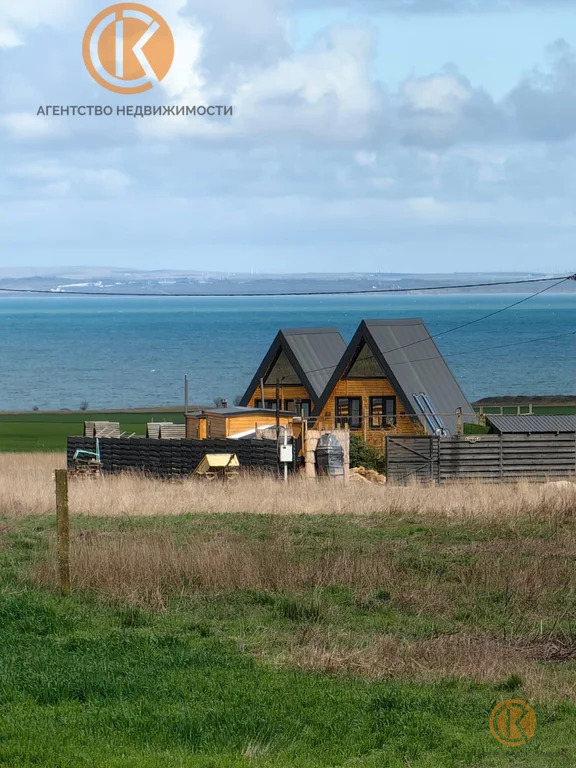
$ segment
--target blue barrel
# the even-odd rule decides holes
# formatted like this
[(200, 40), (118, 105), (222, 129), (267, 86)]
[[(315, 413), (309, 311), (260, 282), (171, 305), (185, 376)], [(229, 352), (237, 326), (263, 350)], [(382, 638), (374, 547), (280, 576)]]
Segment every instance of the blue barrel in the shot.
[(331, 477), (344, 477), (344, 452), (342, 446), (334, 434), (325, 434), (320, 437), (316, 450), (316, 461), (318, 474)]

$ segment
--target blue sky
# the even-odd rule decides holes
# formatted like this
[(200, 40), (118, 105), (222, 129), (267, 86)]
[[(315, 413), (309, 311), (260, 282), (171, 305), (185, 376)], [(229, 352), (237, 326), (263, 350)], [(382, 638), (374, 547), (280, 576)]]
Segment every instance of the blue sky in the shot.
[[(21, 0), (18, 5), (0, 0), (0, 267), (81, 265), (235, 271), (471, 271), (490, 270), (573, 271), (576, 231), (576, 6), (561, 0), (245, 0), (147, 0), (170, 24), (176, 40), (176, 60), (168, 77), (148, 95), (116, 96), (98, 86), (85, 71), (80, 52), (84, 28), (108, 3), (91, 0)], [(41, 118), (35, 112), (44, 104), (234, 104), (234, 119), (166, 118), (155, 119)]]

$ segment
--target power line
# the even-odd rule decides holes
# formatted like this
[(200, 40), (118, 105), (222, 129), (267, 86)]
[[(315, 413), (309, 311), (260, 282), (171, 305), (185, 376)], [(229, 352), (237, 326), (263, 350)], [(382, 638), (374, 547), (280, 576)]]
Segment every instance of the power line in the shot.
[(572, 331), (567, 333), (535, 338), (514, 342), (507, 344), (476, 348), (471, 349), (454, 353), (448, 353), (445, 355), (438, 355), (431, 357), (413, 360), (402, 361), (394, 364), (399, 365), (427, 361), (441, 358), (442, 357), (454, 357), (488, 351), (495, 351), (501, 349), (532, 343), (536, 343), (549, 340), (568, 337), (572, 337), (576, 336), (576, 331)]
[[(437, 355), (429, 357), (397, 362), (395, 365), (402, 365), (429, 361), (447, 357), (457, 357), (481, 352), (496, 351), (500, 349), (509, 348), (531, 343), (536, 343), (556, 339), (576, 336), (576, 330), (566, 333), (528, 339), (507, 344), (474, 348), (454, 353), (448, 353), (444, 355)], [(309, 374), (319, 372), (326, 370), (334, 371), (337, 366), (329, 366), (322, 369), (317, 369), (313, 371), (305, 371), (304, 373)]]
[[(482, 321), (501, 314), (526, 302), (534, 298), (569, 280), (574, 280), (576, 276), (569, 276), (561, 279), (557, 282), (545, 288), (504, 307), (450, 329), (428, 336), (427, 338), (418, 340), (386, 351), (384, 355), (388, 354), (408, 348), (417, 344), (423, 343), (462, 329)], [(327, 367), (302, 372), (308, 375), (328, 370), (334, 371), (337, 366), (325, 366)], [(402, 361), (394, 364), (405, 364), (426, 361), (426, 360), (439, 359), (442, 355), (432, 357), (419, 360), (412, 360)], [(466, 354), (472, 353), (475, 350), (469, 350)]]
[[(22, 294), (38, 294), (58, 296), (70, 296), (145, 297), (180, 298), (223, 298), (292, 297), (338, 296), (357, 295), (371, 295), (420, 292), (428, 292), (444, 290), (454, 290), (527, 284), (547, 282), (558, 279), (557, 277), (533, 278), (518, 280), (453, 285), (409, 287), (403, 288), (372, 289), (337, 291), (290, 291), (273, 293), (269, 292), (229, 293), (192, 293), (122, 292), (102, 291), (98, 292), (86, 291), (64, 291), (48, 289), (0, 288), (0, 292)], [(561, 277), (556, 285), (568, 280), (576, 280), (576, 274)]]
[[(440, 337), (463, 329), (477, 323), (501, 314), (522, 304), (538, 296), (567, 281), (576, 278), (572, 276), (561, 279), (552, 285), (545, 288), (504, 307), (450, 329), (431, 335), (429, 339), (435, 339)], [(386, 351), (385, 354), (399, 351), (427, 340), (423, 339)]]

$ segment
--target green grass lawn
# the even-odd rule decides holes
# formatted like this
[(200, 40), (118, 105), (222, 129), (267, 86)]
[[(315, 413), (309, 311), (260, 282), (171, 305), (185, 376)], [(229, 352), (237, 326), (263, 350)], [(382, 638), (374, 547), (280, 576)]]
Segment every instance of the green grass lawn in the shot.
[[(575, 524), (567, 520), (541, 527), (533, 519), (515, 525), (413, 520), (375, 515), (369, 518), (247, 515), (189, 515), (176, 518), (73, 518), (72, 550), (75, 587), (70, 599), (57, 596), (47, 564), (54, 561), (54, 520), (48, 517), (0, 520), (0, 765), (18, 768), (155, 768), (159, 766), (295, 768), (382, 768), (477, 768), (573, 766), (576, 762), (575, 704), (565, 695), (556, 694), (546, 678), (559, 674), (568, 688), (576, 684), (575, 662), (538, 664), (544, 680), (535, 696), (521, 677), (503, 673), (487, 683), (438, 675), (435, 680), (420, 681), (400, 673), (378, 680), (352, 663), (337, 670), (310, 671), (294, 663), (294, 650), (313, 648), (317, 636), (334, 636), (354, 647), (360, 659), (364, 648), (384, 635), (405, 641), (433, 642), (440, 635), (463, 634), (503, 637), (531, 635), (541, 621), (546, 638), (570, 631), (574, 589), (568, 574), (559, 588), (545, 566), (546, 585), (532, 597), (513, 581), (506, 593), (496, 593), (488, 579), (504, 566), (501, 553), (511, 552), (534, 568), (537, 556), (558, 563), (568, 558)], [(386, 557), (398, 577), (366, 588), (366, 572), (358, 572), (358, 589), (342, 583), (337, 571), (321, 585), (288, 588), (283, 563), (323, 563), (336, 552), (349, 558)], [(488, 727), (489, 712), (501, 700), (513, 697), (529, 700), (539, 718), (536, 734), (526, 746), (511, 749), (493, 740)], [(215, 583), (207, 586), (191, 571), (179, 583), (169, 560), (157, 582), (139, 579), (158, 547), (184, 558), (194, 546), (200, 551), (229, 542), (232, 561), (214, 560)], [(255, 552), (262, 558), (260, 578), (279, 560), (278, 585), (226, 584), (226, 569), (242, 574), (238, 559), (248, 563)], [(141, 547), (144, 541), (151, 556), (142, 561), (119, 554), (120, 569), (109, 569), (117, 546)]]
[(184, 423), (184, 416), (182, 410), (162, 412), (153, 411), (147, 412), (121, 411), (117, 412), (74, 412), (44, 413), (0, 414), (0, 452), (45, 452), (66, 450), (66, 436), (71, 435), (82, 435), (84, 421), (120, 421), (121, 429), (128, 434), (145, 434), (147, 421), (170, 421), (176, 423)]

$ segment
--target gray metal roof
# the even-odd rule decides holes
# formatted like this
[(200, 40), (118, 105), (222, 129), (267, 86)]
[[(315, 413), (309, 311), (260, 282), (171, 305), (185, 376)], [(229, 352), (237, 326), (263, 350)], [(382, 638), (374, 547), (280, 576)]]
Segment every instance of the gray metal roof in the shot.
[(486, 421), (497, 430), (500, 434), (509, 434), (520, 433), (524, 434), (543, 433), (574, 433), (576, 430), (576, 415), (547, 415), (541, 414), (501, 415), (490, 415), (486, 414)]
[(365, 325), (405, 397), (410, 403), (426, 429), (430, 431), (414, 396), (425, 392), (433, 408), (450, 434), (457, 434), (457, 419), (455, 412), (458, 407), (462, 408), (464, 422), (475, 422), (477, 418), (475, 413), (427, 329), (422, 320), (415, 319), (380, 320), (366, 320)]
[(304, 375), (304, 382), (307, 379), (312, 390), (312, 394), (319, 398), (322, 394), (330, 378), (346, 349), (346, 345), (339, 331), (334, 328), (306, 328), (302, 329), (282, 329), (281, 333), (298, 361)]
[[(276, 409), (253, 408), (249, 407), (235, 406), (236, 407), (222, 408), (215, 408), (207, 409), (198, 414), (194, 413), (188, 415), (197, 415), (212, 414), (225, 416), (250, 415), (248, 414), (261, 415), (267, 415), (274, 418), (276, 414)], [(285, 416), (294, 416), (294, 413), (280, 409), (279, 414)]]
[(242, 405), (246, 405), (259, 385), (260, 378), (264, 378), (272, 366), (279, 353), (283, 350), (306, 388), (315, 402), (320, 398), (330, 378), (346, 349), (346, 345), (338, 329), (330, 327), (326, 328), (312, 328), (280, 329), (241, 400)]
[(387, 319), (383, 320), (366, 320), (361, 323), (339, 365), (334, 373), (321, 401), (314, 410), (314, 415), (319, 415), (338, 381), (345, 373), (363, 343), (367, 344), (378, 361), (408, 413), (416, 414), (428, 434), (433, 431), (418, 404), (416, 396), (425, 393), (435, 413), (440, 417), (444, 427), (451, 434), (457, 434), (457, 423), (456, 408), (462, 408), (463, 422), (475, 422), (478, 418), (421, 319)]

